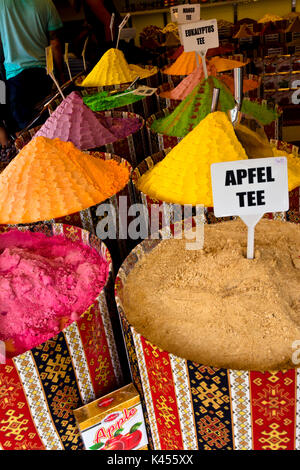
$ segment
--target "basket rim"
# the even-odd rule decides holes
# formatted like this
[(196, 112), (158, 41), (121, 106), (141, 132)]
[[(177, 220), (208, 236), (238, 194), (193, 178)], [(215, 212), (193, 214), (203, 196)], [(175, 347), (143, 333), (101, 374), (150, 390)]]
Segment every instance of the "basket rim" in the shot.
[[(176, 355), (163, 349), (157, 345), (153, 344), (150, 340), (136, 330), (136, 328), (128, 321), (123, 305), (121, 297), (121, 292), (123, 288), (123, 279), (126, 279), (137, 263), (156, 247), (164, 240), (163, 235), (163, 228), (154, 234), (159, 235), (159, 239), (145, 239), (136, 246), (125, 259), (122, 264), (117, 273), (114, 286), (115, 294), (115, 299), (118, 311), (121, 319), (121, 324), (123, 320), (131, 332), (134, 331), (137, 336), (145, 339), (146, 342), (157, 348), (162, 352), (168, 354), (169, 357), (195, 363), (195, 361), (182, 357)], [(246, 372), (244, 373), (257, 372), (262, 374), (271, 373), (282, 371), (296, 370), (300, 369), (300, 366), (292, 368), (272, 369), (261, 370), (257, 369), (233, 369), (211, 366), (207, 364), (196, 364), (200, 367), (210, 367), (214, 370), (222, 371), (226, 373), (230, 372), (235, 373)], [(152, 246), (147, 251), (143, 250), (143, 246), (152, 241)], [(286, 219), (284, 223), (294, 223), (289, 221), (288, 221)], [(180, 223), (184, 224), (185, 219)], [(191, 218), (195, 221), (195, 216)], [(230, 222), (230, 220), (224, 223)]]

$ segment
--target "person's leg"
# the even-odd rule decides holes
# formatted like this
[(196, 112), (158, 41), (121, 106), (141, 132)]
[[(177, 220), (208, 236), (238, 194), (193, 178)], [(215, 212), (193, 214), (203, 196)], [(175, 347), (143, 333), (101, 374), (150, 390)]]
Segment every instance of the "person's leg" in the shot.
[(51, 90), (51, 80), (47, 75), (45, 69), (35, 68), (30, 69), (26, 69), (16, 76), (7, 80), (7, 100), (10, 112), (14, 120), (15, 126), (14, 131), (20, 131), (26, 127), (34, 117), (36, 113), (34, 109), (35, 105), (49, 94)]

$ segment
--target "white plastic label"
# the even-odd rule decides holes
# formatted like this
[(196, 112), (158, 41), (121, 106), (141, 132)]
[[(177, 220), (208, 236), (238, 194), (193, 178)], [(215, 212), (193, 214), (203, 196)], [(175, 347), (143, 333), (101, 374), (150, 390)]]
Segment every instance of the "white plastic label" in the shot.
[(230, 162), (215, 163), (211, 165), (212, 186), (214, 206), (214, 213), (216, 217), (250, 215), (262, 213), (281, 211), (287, 211), (289, 207), (288, 184), (287, 159), (283, 157), (254, 159)]
[(150, 96), (154, 94), (156, 92), (157, 88), (152, 88), (145, 86), (140, 86), (135, 90), (133, 92), (134, 95), (143, 96)]
[(216, 18), (211, 20), (201, 21), (194, 23), (183, 24), (179, 26), (183, 46), (185, 52), (198, 51), (206, 51), (211, 48), (219, 47), (219, 40), (217, 22)]
[(219, 163), (211, 165), (212, 186), (214, 207), (214, 213), (216, 217), (235, 216), (239, 216), (248, 227), (247, 258), (252, 260), (254, 256), (254, 234), (255, 226), (264, 214), (268, 212), (287, 211), (289, 207), (288, 180), (287, 161), (286, 157), (273, 157), (275, 158), (256, 159)]
[(126, 27), (127, 28), (123, 28), (120, 33), (120, 39), (128, 41), (135, 38), (136, 36), (136, 28), (132, 28)]
[(200, 19), (200, 4), (185, 4), (176, 6), (170, 8), (171, 17), (171, 21), (173, 22), (177, 22), (178, 24), (182, 24), (195, 21), (199, 21)]

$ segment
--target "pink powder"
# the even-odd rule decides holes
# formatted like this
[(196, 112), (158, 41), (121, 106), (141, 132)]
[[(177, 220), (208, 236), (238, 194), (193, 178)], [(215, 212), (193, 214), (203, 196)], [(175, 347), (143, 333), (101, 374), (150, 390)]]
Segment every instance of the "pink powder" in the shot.
[(51, 115), (39, 130), (35, 136), (41, 136), (53, 139), (58, 138), (65, 142), (70, 141), (80, 150), (84, 150), (98, 147), (112, 142), (116, 140), (115, 136), (99, 122), (95, 114), (84, 104), (82, 99), (78, 93), (74, 92), (67, 96)]
[(54, 236), (48, 237), (42, 233), (22, 232), (14, 230), (0, 235), (0, 340), (13, 342), (13, 357), (32, 348), (49, 339), (75, 320), (79, 318), (95, 300), (105, 285), (109, 273), (108, 263), (96, 251), (80, 242), (73, 242), (61, 236)]
[(99, 120), (103, 126), (108, 129), (114, 135), (115, 139), (122, 139), (136, 132), (141, 128), (142, 124), (139, 118), (131, 117), (133, 118), (127, 118), (104, 116), (99, 115)]
[[(184, 100), (193, 90), (205, 77), (202, 64), (193, 71), (193, 72), (181, 81), (177, 87), (172, 90), (169, 94), (169, 98), (176, 100)], [(216, 76), (216, 70), (214, 66), (207, 64), (208, 75)]]

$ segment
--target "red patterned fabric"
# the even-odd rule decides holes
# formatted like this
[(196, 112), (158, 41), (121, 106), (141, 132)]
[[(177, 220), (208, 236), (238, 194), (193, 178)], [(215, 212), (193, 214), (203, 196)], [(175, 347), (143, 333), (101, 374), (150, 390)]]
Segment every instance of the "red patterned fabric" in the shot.
[(173, 377), (168, 353), (162, 351), (152, 345), (142, 337), (141, 338), (147, 370), (153, 403), (155, 411), (156, 421), (162, 450), (174, 450), (183, 448), (183, 442), (180, 427), (180, 423), (176, 399)]
[(295, 447), (295, 427), (296, 405), (296, 370), (289, 370), (271, 373), (267, 372), (263, 373), (259, 372), (250, 372), (250, 391), (251, 395), (253, 447), (254, 450), (293, 450)]

